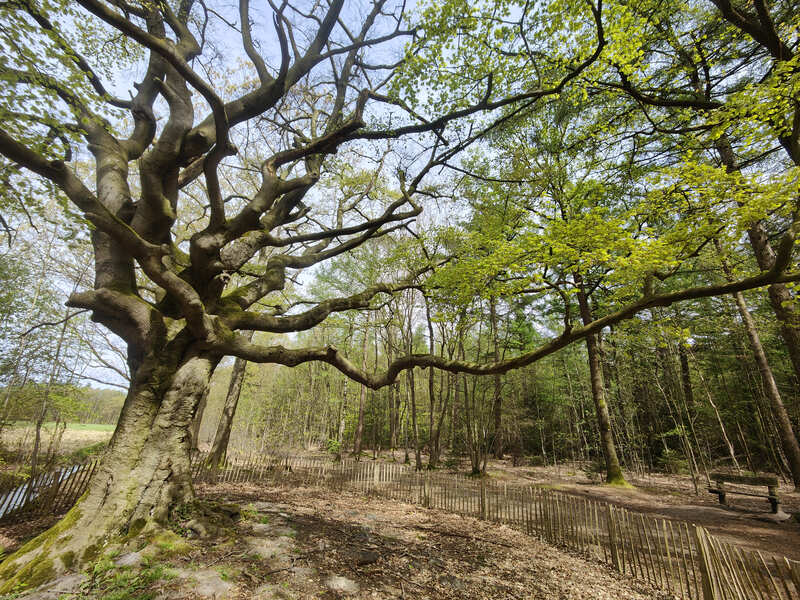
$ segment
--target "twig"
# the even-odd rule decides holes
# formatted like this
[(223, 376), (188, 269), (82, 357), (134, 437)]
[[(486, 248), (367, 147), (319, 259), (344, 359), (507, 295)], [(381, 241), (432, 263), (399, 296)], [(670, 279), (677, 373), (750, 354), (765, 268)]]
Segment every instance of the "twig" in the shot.
[(68, 315), (64, 318), (58, 321), (49, 322), (51, 321), (42, 322), (31, 327), (17, 337), (24, 338), (33, 331), (38, 328), (46, 326), (53, 326), (57, 325), (62, 324), (67, 321), (78, 315), (89, 311), (89, 309), (82, 309)]
[(235, 554), (235, 551), (232, 551), (227, 554), (221, 556), (214, 560), (209, 563), (209, 566), (217, 563)]

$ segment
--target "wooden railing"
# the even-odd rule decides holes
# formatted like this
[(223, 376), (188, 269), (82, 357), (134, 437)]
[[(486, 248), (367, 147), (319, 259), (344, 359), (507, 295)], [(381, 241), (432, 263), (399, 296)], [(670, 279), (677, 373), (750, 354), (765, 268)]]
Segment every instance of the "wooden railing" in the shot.
[(91, 460), (86, 462), (43, 473), (12, 489), (0, 491), (0, 522), (20, 521), (46, 515), (59, 514), (71, 508), (88, 487), (89, 481), (97, 465), (97, 461)]

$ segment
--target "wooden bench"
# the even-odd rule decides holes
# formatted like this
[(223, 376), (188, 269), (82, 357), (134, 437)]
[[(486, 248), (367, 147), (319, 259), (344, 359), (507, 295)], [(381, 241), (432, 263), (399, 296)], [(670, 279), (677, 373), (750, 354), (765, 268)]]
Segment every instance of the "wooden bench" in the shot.
[[(711, 473), (709, 477), (714, 483), (714, 487), (709, 487), (709, 492), (718, 494), (720, 504), (727, 505), (726, 494), (736, 494), (754, 497), (762, 497), (767, 499), (771, 506), (771, 513), (778, 514), (780, 510), (780, 502), (777, 492), (778, 480), (776, 476), (751, 476), (722, 473)], [(731, 489), (726, 486), (728, 483), (751, 486), (767, 486), (767, 494), (761, 493), (754, 493), (750, 491), (743, 490)]]

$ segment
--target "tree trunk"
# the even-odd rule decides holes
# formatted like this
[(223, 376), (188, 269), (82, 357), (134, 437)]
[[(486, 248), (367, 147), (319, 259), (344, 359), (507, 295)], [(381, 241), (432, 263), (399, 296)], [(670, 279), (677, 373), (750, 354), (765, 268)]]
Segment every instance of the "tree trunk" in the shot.
[(763, 384), (765, 393), (769, 400), (772, 411), (775, 418), (780, 440), (789, 465), (796, 491), (800, 492), (800, 446), (794, 433), (788, 413), (783, 402), (765, 353), (754, 321), (748, 309), (743, 296), (741, 292), (736, 292), (734, 296), (754, 355)]
[(418, 424), (416, 400), (415, 377), (413, 368), (407, 371), (407, 378), (408, 384), (407, 388), (409, 396), (412, 427), (412, 433), (415, 455), (415, 468), (419, 471), (423, 469), (419, 439), (419, 431)]
[[(247, 360), (236, 357), (232, 370), (226, 398), (217, 428), (208, 460), (210, 465), (222, 465), (226, 459), (231, 430), (247, 368)], [(244, 336), (250, 341), (254, 335), (252, 331)]]
[(218, 360), (190, 352), (181, 358), (183, 350), (173, 350), (147, 356), (135, 373), (115, 431), (85, 494), (61, 521), (7, 558), (0, 566), (1, 593), (9, 592), (18, 585), (33, 586), (61, 572), (78, 567), (98, 557), (104, 546), (118, 539), (120, 535), (135, 535), (143, 531), (157, 530), (164, 526), (172, 509), (194, 498), (190, 465), (190, 427), (196, 409)]
[(345, 380), (343, 383), (343, 387), (341, 399), (339, 403), (338, 410), (337, 446), (336, 460), (341, 462), (344, 442), (344, 434), (346, 426), (347, 396), (347, 384), (349, 380)]
[[(364, 423), (364, 410), (366, 399), (366, 386), (362, 384), (360, 390), (358, 414), (358, 419), (354, 437), (353, 456), (358, 460), (360, 459), (362, 443)], [(362, 348), (362, 371), (366, 371), (367, 359), (367, 344), (368, 338), (367, 334), (368, 330), (367, 328), (369, 322), (367, 317), (364, 330)]]
[[(429, 468), (436, 466), (430, 461), (433, 459), (435, 463), (434, 434), (434, 425), (436, 404), (435, 397), (435, 369), (431, 366), (428, 370), (427, 390), (429, 406), (428, 419), (428, 444)], [(428, 342), (429, 354), (435, 355), (435, 341), (433, 327), (430, 310), (430, 303), (427, 296), (423, 296), (425, 304), (426, 321), (428, 330)]]
[[(42, 400), (36, 422), (35, 437), (34, 446), (31, 463), (30, 477), (29, 481), (33, 481), (37, 476), (38, 462), (41, 440), (41, 430), (44, 423), (49, 406), (50, 394), (53, 386), (58, 375), (60, 357), (66, 333), (68, 321), (66, 318), (68, 311), (67, 312), (58, 339), (56, 352), (53, 358), (51, 373), (43, 395)], [(29, 485), (26, 492), (26, 496), (30, 496), (34, 486)], [(56, 430), (58, 427), (58, 421), (56, 421)], [(55, 436), (57, 431), (52, 434)]]
[[(495, 374), (493, 378), (493, 389), (494, 393), (493, 402), (493, 439), (492, 450), (496, 459), (503, 459), (502, 414), (502, 397), (501, 374)], [(493, 352), (493, 358), (494, 362), (499, 362), (500, 358), (496, 304), (496, 298), (490, 299), (490, 318), (492, 330)]]
[(193, 455), (199, 453), (199, 447), (201, 427), (203, 418), (207, 404), (209, 388), (207, 387), (199, 402), (190, 428), (191, 442), (191, 451)]
[(694, 398), (691, 380), (691, 374), (689, 368), (687, 352), (684, 344), (682, 342), (678, 344), (678, 350), (681, 373), (681, 380), (683, 393), (687, 408), (694, 406)]
[[(615, 485), (627, 485), (617, 455), (612, 435), (609, 411), (606, 403), (602, 378), (602, 369), (600, 353), (597, 346), (597, 340), (595, 335), (588, 335), (586, 339), (586, 343), (589, 363), (591, 388), (597, 416), (601, 445), (606, 465), (606, 482)], [(580, 276), (576, 275), (576, 282), (579, 286), (578, 298), (582, 322), (586, 325), (592, 321), (591, 307)]]
[[(768, 296), (774, 312), (780, 324), (780, 332), (788, 351), (794, 370), (795, 388), (800, 387), (800, 314), (794, 307), (794, 299), (788, 287), (783, 283), (773, 283), (768, 288)], [(752, 224), (748, 231), (748, 237), (758, 265), (762, 271), (767, 271), (774, 266), (776, 254), (769, 241), (768, 233), (761, 221)], [(727, 172), (737, 172), (741, 169), (737, 164), (733, 149), (727, 136), (723, 135), (716, 143), (716, 148), (725, 167)]]

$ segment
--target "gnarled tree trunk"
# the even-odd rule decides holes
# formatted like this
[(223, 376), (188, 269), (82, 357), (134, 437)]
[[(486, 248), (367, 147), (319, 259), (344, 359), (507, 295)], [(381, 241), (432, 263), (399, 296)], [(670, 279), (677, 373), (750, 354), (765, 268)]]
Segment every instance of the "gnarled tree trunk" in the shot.
[(8, 592), (18, 585), (31, 586), (51, 578), (55, 574), (80, 565), (97, 557), (105, 545), (122, 535), (160, 529), (166, 522), (173, 508), (194, 498), (190, 466), (190, 428), (196, 408), (209, 383), (210, 376), (218, 360), (189, 350), (184, 356), (174, 351), (149, 355), (135, 373), (115, 431), (85, 494), (59, 523), (24, 546), (3, 563), (0, 578), (4, 583), (0, 593)]

